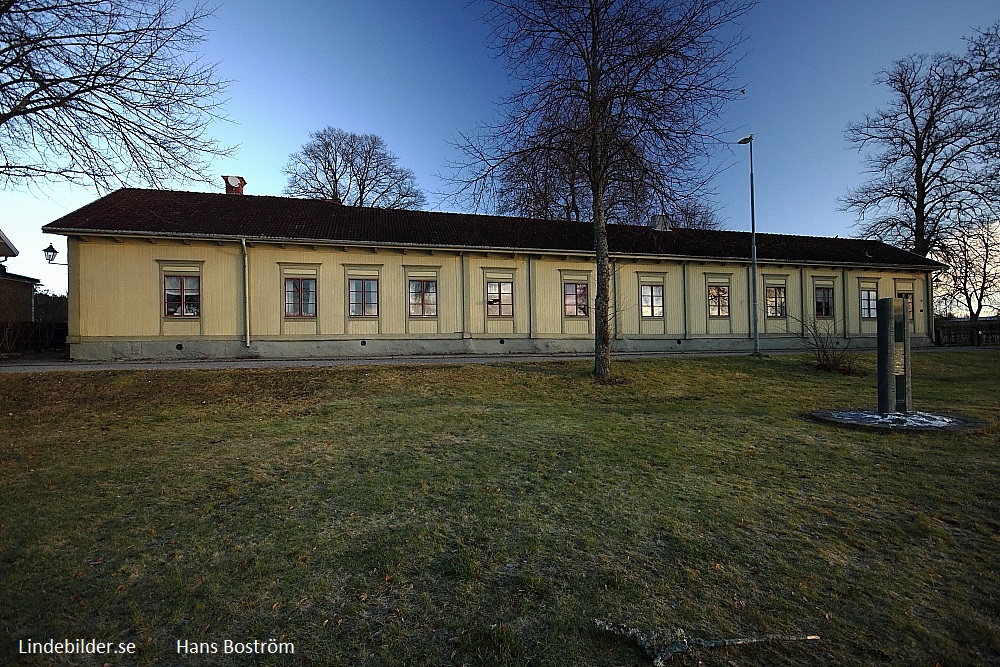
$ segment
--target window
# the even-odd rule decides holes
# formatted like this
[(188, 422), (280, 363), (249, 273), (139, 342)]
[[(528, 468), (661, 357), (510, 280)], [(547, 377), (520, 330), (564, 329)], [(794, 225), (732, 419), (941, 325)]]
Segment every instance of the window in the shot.
[(349, 280), (349, 317), (378, 317), (378, 279), (353, 279)]
[(568, 317), (587, 317), (589, 312), (588, 305), (588, 287), (587, 283), (580, 283), (566, 282), (564, 285), (564, 314)]
[(437, 295), (437, 280), (409, 280), (409, 315), (413, 317), (436, 317)]
[(642, 317), (663, 317), (663, 285), (640, 285), (640, 305)]
[(285, 278), (285, 317), (316, 317), (316, 278)]
[(726, 318), (730, 316), (729, 285), (708, 285), (708, 297), (709, 317), (716, 318)]
[(815, 289), (815, 317), (820, 318), (829, 318), (833, 317), (833, 302), (834, 288), (830, 286), (817, 286)]
[(786, 301), (786, 286), (783, 285), (779, 286), (765, 286), (765, 311), (767, 317), (778, 318), (783, 318), (787, 316)]
[(513, 283), (510, 281), (487, 281), (487, 316), (492, 317), (513, 317)]
[(912, 292), (897, 292), (896, 297), (904, 300), (904, 311), (909, 319), (911, 321), (915, 320), (914, 311), (914, 300)]
[(200, 317), (200, 277), (189, 275), (164, 275), (164, 315), (170, 317)]
[(283, 315), (285, 319), (293, 320), (300, 319), (315, 319), (318, 315), (319, 264), (306, 264), (277, 262), (280, 272), (283, 297)]
[(862, 286), (860, 292), (861, 318), (872, 319), (877, 317), (877, 303), (878, 297), (877, 288), (873, 286)]

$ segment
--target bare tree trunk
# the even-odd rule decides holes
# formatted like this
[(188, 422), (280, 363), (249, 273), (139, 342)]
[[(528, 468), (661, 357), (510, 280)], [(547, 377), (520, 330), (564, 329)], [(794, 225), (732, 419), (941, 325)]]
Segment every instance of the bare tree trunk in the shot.
[(594, 186), (593, 209), (594, 238), (596, 257), (597, 281), (594, 309), (595, 341), (595, 358), (594, 375), (597, 382), (606, 383), (611, 380), (611, 336), (609, 312), (610, 296), (610, 268), (606, 221), (606, 213), (603, 201), (604, 190), (599, 186)]

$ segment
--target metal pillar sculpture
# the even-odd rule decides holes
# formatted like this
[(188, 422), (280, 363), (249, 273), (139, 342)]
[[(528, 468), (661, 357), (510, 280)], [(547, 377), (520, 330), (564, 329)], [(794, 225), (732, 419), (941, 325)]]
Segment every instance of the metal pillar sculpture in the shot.
[(878, 412), (882, 415), (897, 413), (904, 414), (912, 411), (910, 355), (910, 331), (906, 300), (898, 298), (885, 298), (877, 301), (877, 334), (878, 390)]

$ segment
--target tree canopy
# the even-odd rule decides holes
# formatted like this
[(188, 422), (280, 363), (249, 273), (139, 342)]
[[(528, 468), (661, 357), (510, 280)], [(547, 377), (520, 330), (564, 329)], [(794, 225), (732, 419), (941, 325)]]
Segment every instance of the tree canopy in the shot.
[(347, 205), (388, 208), (420, 208), (426, 204), (426, 198), (416, 185), (414, 173), (398, 164), (398, 158), (389, 151), (383, 138), (373, 134), (358, 134), (331, 127), (310, 134), (310, 140), (297, 152), (291, 154), (284, 169), (287, 179), (285, 194), (298, 197), (335, 200)]
[(974, 324), (990, 305), (1000, 314), (1000, 225), (995, 218), (979, 218), (964, 226), (962, 233), (950, 237), (943, 251), (936, 253), (936, 257), (948, 265), (947, 269), (939, 274), (935, 287), (936, 299), (943, 312), (961, 312), (968, 315)]

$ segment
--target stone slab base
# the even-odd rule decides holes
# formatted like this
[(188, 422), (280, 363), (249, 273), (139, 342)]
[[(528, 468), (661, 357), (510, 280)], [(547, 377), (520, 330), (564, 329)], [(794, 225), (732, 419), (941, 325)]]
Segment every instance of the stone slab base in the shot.
[(987, 427), (988, 423), (981, 420), (950, 414), (918, 412), (894, 413), (883, 415), (876, 410), (868, 409), (835, 409), (812, 412), (812, 416), (819, 420), (856, 428), (900, 432), (968, 432), (981, 430)]

